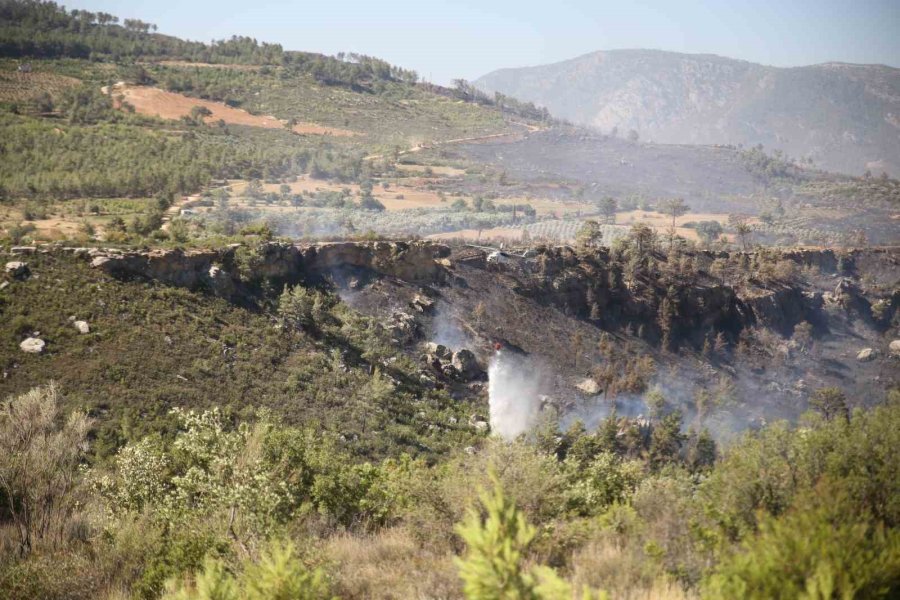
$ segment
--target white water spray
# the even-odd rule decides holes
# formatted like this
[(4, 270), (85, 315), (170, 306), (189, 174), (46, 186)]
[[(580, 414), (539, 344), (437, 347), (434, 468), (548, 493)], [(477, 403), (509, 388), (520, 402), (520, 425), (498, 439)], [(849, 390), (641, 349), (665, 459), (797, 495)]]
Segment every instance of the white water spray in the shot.
[(505, 439), (511, 440), (519, 435), (532, 429), (537, 421), (540, 407), (539, 392), (540, 376), (536, 370), (517, 357), (502, 351), (497, 351), (490, 361), (488, 373), (489, 380), (488, 384), (491, 428)]

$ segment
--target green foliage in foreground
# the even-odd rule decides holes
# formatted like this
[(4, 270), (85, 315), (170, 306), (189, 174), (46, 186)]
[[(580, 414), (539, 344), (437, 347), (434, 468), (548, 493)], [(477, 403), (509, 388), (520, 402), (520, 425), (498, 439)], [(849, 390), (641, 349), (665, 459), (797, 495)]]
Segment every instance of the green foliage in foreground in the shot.
[[(537, 566), (528, 571), (524, 565), (525, 553), (538, 531), (528, 521), (512, 499), (505, 495), (495, 473), (491, 473), (493, 491), (481, 493), (480, 503), (487, 516), (483, 519), (477, 507), (470, 508), (465, 520), (456, 529), (469, 548), (463, 558), (457, 560), (466, 598), (473, 600), (501, 600), (505, 599), (546, 600), (573, 598), (572, 587), (551, 568), (544, 566)], [(585, 588), (579, 597), (583, 600), (605, 600), (607, 596)]]
[[(691, 475), (680, 450), (664, 465), (654, 466), (647, 454), (628, 461), (604, 448), (604, 426), (596, 434), (577, 428), (555, 437), (562, 446), (489, 440), (472, 453), (462, 451), (432, 466), (400, 455), (377, 463), (360, 463), (321, 432), (285, 426), (264, 415), (232, 427), (216, 411), (176, 413), (179, 429), (171, 441), (149, 436), (126, 445), (110, 465), (77, 470), (78, 444), (62, 454), (69, 460), (35, 463), (26, 476), (36, 489), (51, 489), (58, 535), (49, 535), (14, 511), (24, 502), (22, 472), (10, 468), (17, 456), (0, 454), (0, 470), (11, 484), (2, 490), (4, 531), (31, 530), (32, 545), (23, 555), (5, 532), (1, 538), (0, 595), (9, 598), (106, 598), (114, 588), (137, 598), (403, 597), (419, 578), (428, 578), (452, 597), (561, 599), (594, 597), (592, 590), (659, 598), (893, 598), (900, 592), (900, 534), (897, 527), (898, 463), (894, 450), (900, 442), (900, 395), (894, 392), (886, 405), (831, 421), (811, 417), (799, 430), (779, 423), (740, 439), (714, 465)], [(10, 415), (27, 415), (20, 409), (53, 394), (46, 388), (8, 399), (1, 435), (10, 436)], [(23, 450), (31, 455), (65, 426), (46, 418)], [(383, 574), (385, 552), (419, 559), (401, 559), (390, 576)], [(384, 547), (385, 534), (401, 540), (410, 553)], [(76, 485), (59, 488), (40, 487), (66, 476)], [(442, 576), (455, 561), (459, 574)], [(484, 490), (480, 504), (471, 504), (477, 490)]]
[(765, 514), (760, 523), (759, 534), (746, 540), (737, 553), (725, 559), (710, 581), (706, 591), (709, 598), (785, 599), (872, 598), (888, 598), (900, 591), (900, 530), (887, 528), (852, 501), (848, 493), (824, 481), (818, 490), (805, 493), (781, 519)]
[(164, 600), (325, 600), (331, 598), (325, 574), (321, 569), (309, 570), (297, 560), (292, 544), (273, 542), (267, 550), (262, 553), (258, 562), (247, 562), (238, 577), (233, 576), (221, 560), (207, 559), (201, 571), (196, 574), (194, 583), (178, 587), (175, 582), (170, 582), (170, 590), (162, 596)]

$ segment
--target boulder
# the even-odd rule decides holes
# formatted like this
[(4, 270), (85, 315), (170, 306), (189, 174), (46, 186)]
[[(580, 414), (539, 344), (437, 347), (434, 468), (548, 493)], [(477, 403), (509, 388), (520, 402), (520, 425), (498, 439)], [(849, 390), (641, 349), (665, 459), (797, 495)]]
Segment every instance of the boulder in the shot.
[(13, 277), (26, 277), (29, 271), (27, 262), (17, 261), (12, 261), (5, 264), (5, 272)]
[(472, 414), (469, 419), (469, 424), (477, 430), (480, 431), (488, 431), (490, 428), (490, 424), (484, 416), (477, 414)]
[(589, 395), (595, 395), (601, 393), (601, 387), (594, 379), (589, 377), (584, 379), (576, 385), (576, 388), (585, 393)]
[(476, 378), (482, 373), (482, 369), (478, 363), (474, 353), (467, 349), (461, 349), (453, 354), (452, 360), (452, 364), (459, 373), (462, 378), (468, 380)]
[(86, 334), (90, 333), (90, 326), (88, 322), (83, 320), (77, 320), (72, 323), (76, 329), (81, 334)]
[(435, 302), (431, 299), (418, 293), (410, 303), (411, 307), (420, 312), (428, 314), (433, 311)]
[(408, 343), (414, 340), (418, 333), (418, 324), (414, 316), (408, 313), (399, 311), (394, 313), (385, 325), (386, 328), (398, 343)]
[(867, 362), (872, 360), (877, 357), (877, 351), (872, 348), (864, 348), (858, 352), (856, 359), (861, 362)]
[(443, 361), (447, 361), (452, 360), (452, 351), (445, 346), (434, 342), (427, 342), (424, 346), (425, 350), (428, 354), (432, 355)]
[(23, 352), (35, 354), (43, 352), (46, 344), (44, 340), (34, 337), (28, 337), (20, 343), (20, 348)]
[(900, 357), (900, 339), (892, 341), (889, 345), (889, 351), (892, 356), (896, 357)]

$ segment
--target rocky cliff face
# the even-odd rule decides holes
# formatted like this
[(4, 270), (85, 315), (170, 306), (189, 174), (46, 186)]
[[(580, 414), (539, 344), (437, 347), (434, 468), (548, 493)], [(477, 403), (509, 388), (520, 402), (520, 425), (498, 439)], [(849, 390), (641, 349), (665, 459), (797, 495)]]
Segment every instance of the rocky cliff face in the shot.
[[(878, 329), (887, 328), (900, 306), (900, 290), (879, 288), (863, 289), (853, 279), (840, 276), (855, 272), (857, 263), (867, 263), (870, 270), (878, 263), (896, 268), (897, 253), (888, 249), (836, 251), (797, 250), (780, 253), (777, 259), (791, 262), (799, 269), (812, 269), (818, 278), (818, 287), (811, 282), (762, 282), (754, 280), (737, 287), (723, 283), (708, 273), (712, 260), (728, 258), (728, 254), (703, 252), (691, 256), (698, 268), (695, 275), (681, 279), (651, 269), (630, 282), (623, 276), (621, 263), (612, 260), (605, 250), (580, 255), (569, 248), (552, 248), (543, 251), (532, 261), (508, 268), (517, 272), (517, 292), (540, 303), (553, 306), (567, 314), (592, 322), (608, 331), (632, 330), (651, 343), (659, 342), (666, 334), (674, 344), (684, 343), (699, 347), (712, 336), (720, 334), (735, 342), (741, 331), (753, 326), (760, 326), (783, 336), (790, 336), (798, 323), (807, 322), (821, 328), (827, 328), (826, 304), (841, 307), (845, 313), (862, 318)], [(757, 257), (753, 252), (730, 256), (733, 261), (751, 264)]]
[[(897, 255), (890, 250), (811, 251), (805, 250), (784, 251), (779, 258), (830, 277), (838, 277), (836, 287), (824, 292), (785, 283), (747, 285), (737, 288), (722, 283), (703, 271), (702, 265), (727, 257), (726, 253), (699, 253), (692, 257), (701, 267), (697, 276), (683, 281), (649, 272), (638, 281), (628, 281), (621, 266), (605, 249), (581, 254), (568, 247), (543, 248), (532, 258), (501, 265), (467, 259), (465, 263), (476, 268), (499, 271), (516, 294), (610, 331), (629, 330), (651, 343), (658, 343), (667, 333), (672, 342), (700, 346), (712, 335), (722, 334), (735, 341), (742, 330), (757, 324), (787, 337), (803, 321), (826, 326), (822, 312), (827, 301), (878, 326), (890, 323), (900, 303), (900, 290), (863, 291), (853, 280), (837, 276), (852, 273), (860, 262), (870, 271), (878, 264), (888, 263), (896, 267)], [(407, 284), (438, 286), (455, 284), (447, 259), (452, 253), (448, 246), (427, 242), (337, 242), (314, 244), (268, 243), (252, 249), (235, 245), (221, 250), (125, 252), (114, 250), (75, 250), (91, 261), (91, 265), (118, 278), (142, 278), (193, 289), (204, 289), (230, 299), (262, 279), (282, 283), (313, 282), (328, 279), (342, 285), (351, 279), (370, 276), (395, 278)], [(751, 263), (756, 255), (747, 252), (739, 256)]]
[(343, 242), (312, 244), (269, 243), (252, 250), (238, 245), (218, 250), (154, 250), (146, 252), (127, 252), (111, 249), (75, 250), (91, 260), (91, 265), (118, 278), (142, 278), (191, 289), (207, 289), (229, 298), (242, 287), (262, 279), (277, 280), (287, 282), (314, 281), (330, 275), (340, 277), (361, 270), (414, 282), (436, 283), (442, 280), (445, 272), (437, 260), (449, 254), (449, 248), (443, 245), (421, 242)]
[(900, 69), (876, 65), (827, 64), (793, 68), (776, 68), (709, 55), (691, 55), (645, 50), (622, 50), (593, 53), (560, 63), (529, 68), (497, 70), (475, 81), (477, 86), (490, 93), (497, 91), (545, 106), (555, 115), (608, 132), (616, 128), (623, 137), (629, 129), (637, 131), (642, 139), (662, 143), (695, 144), (761, 144), (772, 149), (780, 149), (797, 158), (811, 157), (819, 167), (858, 175), (868, 169), (877, 174), (883, 170), (897, 177), (900, 171)]

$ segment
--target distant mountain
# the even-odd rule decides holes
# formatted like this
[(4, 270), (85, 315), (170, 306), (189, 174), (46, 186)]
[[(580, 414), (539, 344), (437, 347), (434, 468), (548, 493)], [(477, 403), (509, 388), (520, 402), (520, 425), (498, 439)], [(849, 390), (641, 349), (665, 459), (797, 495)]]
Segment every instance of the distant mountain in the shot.
[(621, 137), (634, 129), (642, 140), (662, 143), (763, 145), (768, 149), (778, 149), (799, 160), (811, 158), (818, 167), (854, 174), (870, 170), (875, 176), (884, 171), (900, 177), (900, 69), (879, 65), (833, 63), (793, 68), (777, 68), (711, 55), (694, 55), (646, 50), (600, 51), (559, 63), (541, 66), (498, 70), (478, 79), (474, 85), (490, 94), (496, 91), (545, 106), (555, 115), (608, 132), (616, 128)]

